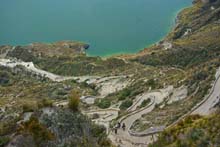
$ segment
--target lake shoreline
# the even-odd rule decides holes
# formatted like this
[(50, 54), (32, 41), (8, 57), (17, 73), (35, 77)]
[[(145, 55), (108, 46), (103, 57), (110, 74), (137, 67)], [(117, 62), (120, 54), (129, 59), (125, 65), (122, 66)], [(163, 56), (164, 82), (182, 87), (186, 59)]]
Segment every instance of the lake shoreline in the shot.
[[(144, 50), (145, 49), (149, 48), (154, 45), (155, 45), (160, 42), (165, 40), (168, 34), (172, 32), (175, 28), (178, 22), (178, 18), (181, 12), (186, 9), (192, 6), (192, 5), (185, 7), (184, 7), (179, 10), (176, 12), (175, 13), (172, 21), (173, 21), (172, 27), (171, 25), (169, 29), (168, 27), (168, 30), (165, 36), (162, 37), (157, 41), (151, 44), (147, 45), (144, 47), (140, 49), (136, 52), (129, 52), (115, 53), (102, 56), (91, 55), (86, 52), (86, 56), (91, 57), (96, 57), (107, 58), (121, 56), (127, 56), (131, 55), (136, 54)], [(90, 49), (88, 47), (88, 49), (86, 51)]]
[[(175, 20), (182, 9), (191, 6), (192, 2), (191, 0), (183, 1), (173, 1), (162, 3), (157, 3), (161, 0), (155, 1), (148, 1), (142, 0), (138, 2), (135, 2), (128, 0), (126, 4), (121, 2), (117, 5), (116, 5), (108, 0), (101, 2), (101, 7), (100, 6), (100, 2), (95, 1), (87, 4), (90, 9), (85, 8), (85, 10), (78, 9), (76, 14), (70, 16), (75, 19), (69, 19), (69, 16), (72, 12), (72, 10), (65, 11), (60, 14), (57, 14), (56, 21), (61, 19), (60, 23), (53, 23), (54, 19), (50, 17), (51, 13), (47, 13), (48, 11), (42, 8), (42, 12), (47, 12), (42, 16), (37, 13), (32, 16), (34, 22), (39, 22), (43, 25), (35, 27), (35, 23), (27, 23), (27, 18), (21, 22), (23, 13), (18, 7), (24, 7), (19, 2), (17, 7), (15, 2), (4, 2), (6, 8), (1, 11), (3, 15), (0, 14), (0, 18), (8, 17), (6, 20), (2, 19), (3, 23), (2, 26), (2, 35), (0, 35), (0, 44), (4, 45), (8, 44), (12, 46), (25, 46), (36, 42), (50, 44), (64, 40), (71, 40), (79, 42), (83, 42), (90, 45), (89, 50), (86, 51), (86, 55), (90, 57), (94, 57), (98, 56), (104, 58), (115, 56), (135, 54), (142, 51), (144, 48), (148, 48), (166, 38), (167, 34), (169, 34), (175, 26)], [(15, 9), (15, 12), (22, 12), (15, 18), (19, 20), (15, 25), (13, 16), (6, 11), (7, 6), (11, 6), (12, 4)], [(34, 9), (43, 4), (47, 5), (49, 1), (36, 2), (36, 6), (32, 5)], [(116, 8), (115, 12), (111, 9), (105, 10), (102, 6), (106, 6)], [(81, 4), (85, 1), (77, 1), (69, 3), (73, 4)], [(64, 1), (59, 3), (63, 6), (66, 5), (69, 1)], [(23, 4), (30, 5), (31, 2), (25, 1)], [(70, 24), (64, 26), (64, 21), (66, 21)], [(94, 6), (98, 8), (98, 13), (94, 7)], [(91, 13), (89, 16), (85, 15), (89, 12)], [(39, 10), (33, 10), (33, 12), (37, 12)], [(59, 6), (58, 6), (58, 8), (64, 8)], [(48, 29), (46, 25), (50, 26)], [(65, 8), (68, 9), (69, 5)]]

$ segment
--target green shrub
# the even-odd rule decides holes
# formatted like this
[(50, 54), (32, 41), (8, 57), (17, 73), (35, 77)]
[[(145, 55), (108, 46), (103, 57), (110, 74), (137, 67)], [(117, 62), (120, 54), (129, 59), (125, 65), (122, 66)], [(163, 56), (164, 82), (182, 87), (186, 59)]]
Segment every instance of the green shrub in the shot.
[(0, 85), (5, 86), (9, 84), (10, 82), (10, 78), (8, 73), (6, 72), (0, 72)]
[(202, 130), (197, 128), (192, 128), (194, 129), (190, 130), (189, 135), (190, 139), (194, 142), (200, 139), (198, 138), (202, 138), (203, 134), (204, 135)]
[(193, 78), (194, 79), (192, 80), (199, 81), (205, 80), (208, 76), (208, 72), (204, 71), (199, 71), (201, 72), (196, 73)]
[(61, 90), (57, 90), (56, 93), (58, 96), (64, 96), (68, 94), (64, 89), (59, 89)]
[(38, 102), (38, 106), (39, 108), (48, 107), (52, 107), (53, 105), (53, 101), (49, 99), (43, 98), (45, 99), (40, 100), (39, 104)]
[(148, 80), (146, 84), (148, 85), (146, 86), (150, 86), (153, 90), (156, 86), (156, 83), (154, 79), (149, 79), (151, 80)]
[(171, 147), (189, 147), (193, 146), (198, 147), (207, 147), (211, 145), (212, 146), (219, 146), (219, 140), (220, 122), (219, 124), (220, 119), (220, 115), (218, 114), (212, 114), (214, 115), (203, 117), (202, 117), (198, 115), (194, 115), (188, 116), (184, 119), (182, 120), (176, 125), (172, 127), (167, 129), (159, 135), (158, 140), (149, 146), (151, 147), (156, 146)]
[(130, 96), (131, 92), (131, 90), (127, 88), (126, 88), (120, 92), (118, 99), (119, 101), (124, 100), (128, 97)]
[(4, 136), (10, 134), (12, 132), (14, 132), (14, 128), (15, 129), (17, 124), (16, 124), (19, 119), (19, 117), (11, 119), (10, 120), (0, 121), (0, 136)]
[(0, 147), (4, 147), (10, 140), (10, 138), (8, 137), (2, 136), (4, 137), (0, 137)]
[(124, 100), (120, 106), (121, 111), (122, 110), (125, 110), (131, 106), (132, 106), (133, 102), (132, 100), (125, 100), (125, 102)]
[(145, 100), (141, 103), (140, 108), (142, 108), (148, 105), (151, 101), (149, 98)]
[(102, 138), (98, 140), (98, 143), (100, 147), (113, 147), (110, 140), (106, 137), (102, 137)]
[(109, 99), (99, 99), (96, 103), (98, 104), (96, 104), (99, 108), (104, 109), (109, 108), (111, 105), (111, 103)]
[(37, 109), (35, 105), (36, 104), (26, 103), (22, 105), (23, 113), (28, 112), (32, 112), (36, 110)]
[(80, 102), (80, 98), (79, 91), (73, 90), (70, 94), (69, 99), (69, 101), (68, 105), (70, 109), (74, 111), (78, 111), (79, 104)]
[(100, 137), (104, 137), (102, 136), (106, 134), (106, 128), (103, 126), (93, 125), (91, 129), (91, 130), (93, 137), (97, 137), (95, 138)]
[(113, 147), (111, 146), (111, 142), (107, 137), (106, 132), (106, 128), (104, 126), (92, 125), (91, 132), (93, 137), (97, 138), (98, 140), (98, 145), (101, 147)]

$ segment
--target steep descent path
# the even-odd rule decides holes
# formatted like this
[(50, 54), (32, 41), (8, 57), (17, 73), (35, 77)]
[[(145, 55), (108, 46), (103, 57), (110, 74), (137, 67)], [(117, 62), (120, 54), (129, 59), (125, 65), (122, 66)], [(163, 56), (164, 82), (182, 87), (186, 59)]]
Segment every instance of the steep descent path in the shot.
[[(137, 112), (132, 112), (124, 119), (122, 119), (121, 123), (125, 123), (127, 128), (125, 131), (119, 129), (117, 134), (115, 134), (112, 132), (109, 136), (110, 139), (116, 144), (121, 146), (122, 147), (136, 147), (134, 146), (140, 147), (145, 146), (154, 140), (150, 135), (152, 131), (152, 134), (159, 132), (164, 129), (164, 127), (152, 128), (143, 132), (145, 135), (141, 135), (141, 133), (136, 135), (135, 136), (135, 131), (134, 133), (130, 131), (130, 128), (136, 119), (141, 117), (142, 114), (150, 113), (153, 110), (156, 103), (155, 101), (152, 103), (145, 109), (136, 113)], [(215, 104), (219, 102), (220, 98), (220, 68), (219, 68), (216, 74), (216, 79), (209, 95), (203, 101), (198, 104), (190, 114), (194, 114), (207, 115), (211, 113), (211, 108), (216, 105)], [(156, 100), (158, 96), (159, 95), (154, 95), (155, 100)], [(147, 133), (148, 134), (148, 133), (150, 134), (146, 136)], [(132, 109), (134, 108), (133, 106)]]
[(216, 76), (216, 80), (211, 91), (211, 92), (207, 97), (192, 113), (193, 114), (207, 115), (211, 113), (212, 112), (211, 109), (219, 102), (220, 98), (220, 67), (217, 72), (215, 78)]
[[(149, 130), (149, 134), (151, 134), (151, 132), (158, 132), (158, 128), (161, 132), (161, 127), (156, 128), (152, 128), (143, 132), (137, 133), (131, 131), (130, 129), (132, 125), (137, 119), (141, 118), (142, 115), (145, 114), (149, 113), (154, 109), (155, 105), (163, 101), (169, 94), (169, 88), (165, 89), (163, 89), (158, 91), (146, 93), (146, 94), (140, 97), (144, 99), (149, 98), (151, 99), (151, 103), (146, 107), (142, 109), (135, 111), (133, 111), (126, 116), (124, 118), (123, 116), (121, 120), (120, 121), (122, 125), (124, 123), (126, 125), (126, 129), (124, 132), (122, 129), (118, 129), (118, 131), (116, 135), (113, 131), (109, 134), (109, 138), (116, 144), (120, 145), (122, 147), (144, 147), (151, 142), (152, 142), (152, 136), (141, 135), (142, 133), (147, 134)], [(133, 105), (130, 110), (137, 107), (137, 104), (140, 103), (139, 101)]]

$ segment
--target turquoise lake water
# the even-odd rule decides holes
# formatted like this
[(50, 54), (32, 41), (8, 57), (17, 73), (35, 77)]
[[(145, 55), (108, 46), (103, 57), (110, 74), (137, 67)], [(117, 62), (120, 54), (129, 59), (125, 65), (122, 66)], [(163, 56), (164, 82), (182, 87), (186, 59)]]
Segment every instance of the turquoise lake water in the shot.
[(121, 53), (134, 53), (145, 47), (158, 41), (166, 35), (173, 25), (174, 23), (177, 12), (183, 8), (191, 5), (192, 0), (0, 0), (0, 44), (23, 45), (35, 42), (51, 42), (63, 40), (75, 40), (85, 42), (91, 44), (87, 54), (91, 55), (96, 55), (103, 56)]

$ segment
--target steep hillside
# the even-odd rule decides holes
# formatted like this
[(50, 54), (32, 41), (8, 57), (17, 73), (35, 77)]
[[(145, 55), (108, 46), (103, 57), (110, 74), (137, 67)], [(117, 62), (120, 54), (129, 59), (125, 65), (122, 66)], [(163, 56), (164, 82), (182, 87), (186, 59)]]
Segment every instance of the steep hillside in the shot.
[[(173, 30), (165, 39), (156, 45), (146, 49), (135, 56), (133, 56), (131, 60), (145, 65), (178, 67), (184, 70), (188, 74), (186, 82), (191, 92), (197, 89), (198, 91), (192, 95), (186, 99), (170, 104), (161, 105), (150, 113), (144, 115), (133, 124), (133, 129), (136, 130), (142, 131), (153, 126), (163, 125), (167, 123), (170, 124), (180, 116), (188, 111), (197, 103), (202, 100), (205, 95), (207, 94), (214, 77), (209, 77), (216, 72), (210, 72), (214, 69), (218, 68), (220, 65), (220, 0), (208, 1), (202, 1), (196, 0), (192, 7), (184, 9), (178, 16), (176, 27)], [(219, 126), (218, 126), (219, 112), (217, 114), (203, 118), (198, 117), (195, 122), (190, 120), (195, 116), (189, 116), (174, 127), (166, 129), (159, 137), (158, 141), (150, 146), (167, 146), (171, 147), (194, 146), (219, 146)], [(148, 123), (142, 123), (146, 121)]]
[(193, 6), (189, 8), (184, 9), (178, 16), (176, 27), (174, 29), (165, 39), (158, 44), (150, 48), (148, 48), (141, 52), (134, 60), (146, 65), (156, 65), (154, 66), (163, 65), (177, 66), (183, 68), (197, 65), (199, 63), (203, 63), (215, 59), (219, 59), (220, 51), (220, 40), (219, 36), (220, 32), (220, 3), (218, 0), (214, 2), (209, 3), (205, 3), (205, 4), (198, 0), (195, 0)]
[[(150, 145), (159, 147), (166, 146), (172, 147), (195, 146), (219, 146), (219, 111), (209, 116), (188, 116), (193, 108), (198, 107), (208, 98), (207, 94), (212, 92), (213, 82), (219, 82), (220, 70), (220, 0), (195, 0), (192, 7), (187, 8), (180, 12), (176, 21), (176, 25), (170, 33), (160, 42), (133, 55), (115, 56), (107, 58), (86, 56), (85, 51), (90, 45), (78, 42), (64, 41), (50, 44), (40, 43), (35, 43), (25, 46), (0, 46), (0, 146), (16, 146), (20, 147), (27, 146), (81, 146), (85, 147), (102, 146), (112, 146), (111, 143), (125, 147), (131, 147), (146, 146), (153, 141), (151, 135), (159, 140)], [(207, 107), (208, 111), (218, 110), (219, 100), (215, 97), (220, 93), (215, 86), (214, 105)], [(125, 123), (126, 127), (115, 132), (117, 122)], [(74, 95), (71, 100), (72, 92), (77, 91)]]
[(151, 144), (150, 147), (162, 147), (160, 146), (167, 147), (212, 147), (216, 147), (220, 146), (220, 141), (219, 143), (220, 137), (220, 133), (219, 135), (220, 129), (220, 122), (219, 124), (220, 119), (220, 115), (218, 114), (213, 114), (213, 115), (206, 117), (202, 117), (197, 115), (193, 115), (188, 117), (181, 121), (175, 126), (171, 128), (168, 129), (162, 133), (160, 135), (158, 139), (155, 143)]

